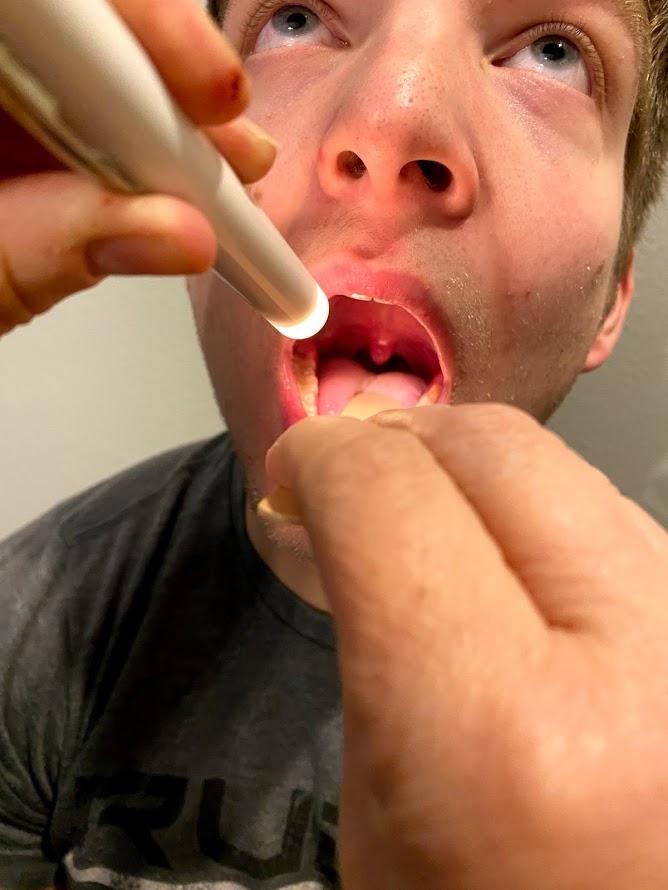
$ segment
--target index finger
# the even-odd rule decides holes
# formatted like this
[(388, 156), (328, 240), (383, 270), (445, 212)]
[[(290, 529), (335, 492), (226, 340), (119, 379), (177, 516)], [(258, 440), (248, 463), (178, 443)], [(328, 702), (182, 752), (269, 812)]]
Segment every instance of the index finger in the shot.
[(247, 106), (250, 98), (250, 82), (237, 53), (225, 36), (203, 9), (190, 0), (111, 0), (114, 6), (134, 33), (159, 70), (162, 78), (185, 113), (199, 126), (226, 122), (240, 115)]
[(521, 411), (500, 405), (470, 405), (451, 408), (418, 409), (377, 416), (373, 422), (384, 427), (411, 433), (419, 439), (458, 486), (501, 548), (510, 566), (551, 624), (574, 629), (601, 628), (599, 609), (605, 610), (605, 627), (612, 631), (613, 616), (625, 627), (631, 626), (627, 610), (665, 602), (665, 573), (657, 589), (657, 559), (666, 561), (666, 532), (621, 495), (602, 473), (588, 464), (559, 439)]

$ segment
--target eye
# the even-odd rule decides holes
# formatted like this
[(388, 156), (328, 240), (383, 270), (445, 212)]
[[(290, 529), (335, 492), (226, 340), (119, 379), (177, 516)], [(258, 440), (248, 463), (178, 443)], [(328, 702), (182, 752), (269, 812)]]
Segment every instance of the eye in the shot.
[(287, 5), (275, 11), (267, 23), (259, 30), (254, 47), (253, 52), (260, 52), (293, 45), (297, 43), (312, 45), (324, 43), (335, 46), (337, 42), (318, 14), (308, 7), (300, 5)]
[(583, 50), (563, 34), (557, 32), (543, 34), (512, 56), (502, 61), (500, 66), (529, 70), (561, 82), (588, 95), (592, 92), (592, 81), (588, 64)]

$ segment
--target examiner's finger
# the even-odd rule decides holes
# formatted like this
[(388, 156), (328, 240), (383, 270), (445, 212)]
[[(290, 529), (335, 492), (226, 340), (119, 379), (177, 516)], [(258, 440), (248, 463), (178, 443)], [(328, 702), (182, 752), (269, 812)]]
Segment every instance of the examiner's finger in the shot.
[[(353, 420), (314, 418), (299, 423), (282, 436), (266, 457), (269, 478), (293, 491), (299, 503), (325, 589), (331, 601), (341, 643), (354, 651), (376, 645), (383, 649), (383, 627), (404, 628), (408, 636), (402, 657), (444, 658), (444, 652), (419, 653), (433, 636), (447, 635), (454, 647), (450, 655), (460, 666), (467, 657), (477, 658), (485, 642), (502, 638), (513, 651), (526, 652), (531, 640), (541, 640), (545, 627), (531, 600), (525, 595), (483, 523), (425, 445), (411, 432)], [(472, 639), (479, 641), (469, 654), (456, 649)]]
[(209, 125), (230, 120), (242, 113), (250, 99), (250, 81), (242, 66), (238, 53), (200, 5), (192, 0), (142, 0), (112, 0), (113, 4), (136, 35), (160, 71), (162, 77), (177, 101), (194, 122), (200, 125)]
[(48, 309), (62, 298), (93, 285), (109, 274), (185, 274), (201, 272), (210, 266), (215, 255), (216, 239), (206, 219), (195, 209), (179, 200), (161, 196), (126, 197), (105, 192), (92, 181), (75, 173), (59, 172), (32, 175), (0, 184), (0, 230), (3, 234), (0, 246), (0, 335)]
[(226, 158), (242, 181), (248, 184), (253, 183), (264, 177), (270, 170), (276, 157), (278, 146), (265, 132), (246, 119), (240, 119), (220, 126), (207, 128), (206, 132), (211, 141)]
[[(505, 406), (474, 405), (451, 408), (431, 408), (380, 415), (372, 422), (386, 430), (409, 433), (419, 439), (467, 498), (505, 554), (506, 560), (529, 591), (549, 621), (573, 627), (595, 616), (594, 603), (605, 607), (607, 621), (610, 601), (625, 602), (629, 576), (646, 595), (656, 586), (646, 572), (647, 565), (655, 565), (658, 536), (666, 537), (647, 517), (641, 522), (636, 507), (624, 499), (603, 474), (586, 463), (560, 440), (523, 412)], [(654, 591), (660, 603), (665, 597), (664, 589)], [(602, 578), (601, 590), (596, 589), (594, 578)]]

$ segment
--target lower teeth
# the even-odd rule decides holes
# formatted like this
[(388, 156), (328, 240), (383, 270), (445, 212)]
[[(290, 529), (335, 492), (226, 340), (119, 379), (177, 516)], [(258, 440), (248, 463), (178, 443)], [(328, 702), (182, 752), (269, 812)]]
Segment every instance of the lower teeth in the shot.
[(295, 377), (305, 411), (308, 416), (317, 416), (318, 412), (317, 400), (318, 386), (318, 381), (316, 371), (316, 360), (314, 357), (295, 354), (293, 357), (293, 368)]
[(435, 404), (438, 400), (443, 392), (444, 384), (442, 377), (439, 375), (432, 383), (418, 402), (416, 407), (424, 407)]
[[(317, 357), (315, 352), (311, 354), (304, 354), (294, 353), (293, 358), (293, 370), (304, 409), (307, 416), (319, 416), (318, 400), (319, 384), (317, 373)], [(439, 374), (432, 382), (417, 403), (415, 407), (425, 407), (435, 404), (442, 394), (444, 387), (443, 377)], [(363, 391), (358, 396), (365, 395)]]

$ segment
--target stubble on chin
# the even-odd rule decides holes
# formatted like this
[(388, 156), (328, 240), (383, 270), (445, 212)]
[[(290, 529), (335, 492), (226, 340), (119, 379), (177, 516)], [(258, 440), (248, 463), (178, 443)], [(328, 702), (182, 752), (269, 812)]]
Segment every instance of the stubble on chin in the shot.
[(246, 527), (252, 543), (257, 552), (267, 563), (269, 554), (277, 552), (300, 563), (309, 564), (313, 562), (313, 552), (311, 542), (305, 529), (298, 525), (273, 521), (257, 513), (257, 507), (263, 496), (251, 486), (246, 486), (245, 493), (246, 500), (245, 505)]

